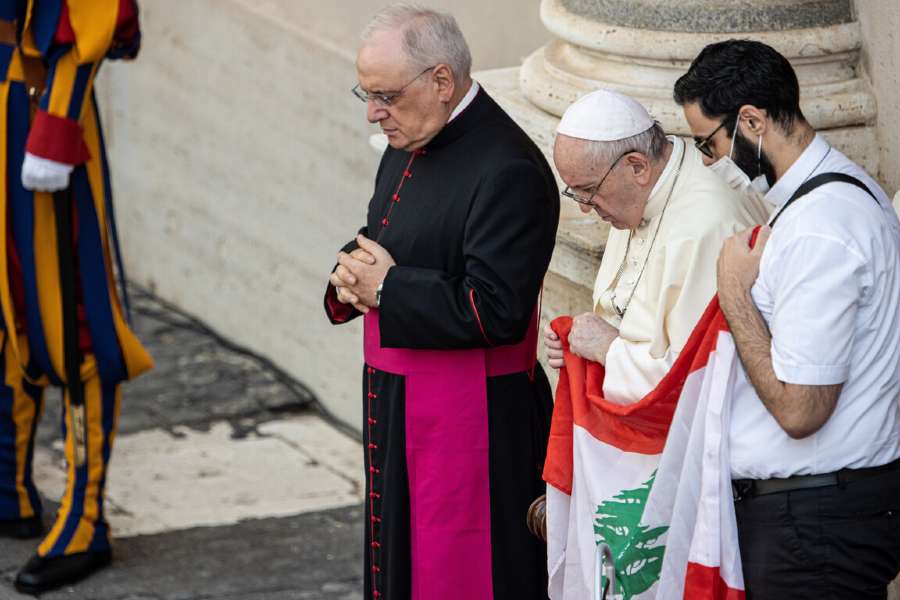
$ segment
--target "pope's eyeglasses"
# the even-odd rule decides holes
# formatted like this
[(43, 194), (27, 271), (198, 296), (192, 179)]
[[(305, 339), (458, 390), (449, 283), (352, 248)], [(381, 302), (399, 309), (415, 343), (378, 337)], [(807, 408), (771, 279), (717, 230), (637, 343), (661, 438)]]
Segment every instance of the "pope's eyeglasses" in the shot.
[(584, 205), (591, 206), (594, 197), (608, 176), (623, 157), (630, 153), (635, 152), (635, 150), (629, 150), (618, 156), (613, 162), (599, 183), (588, 189), (582, 191), (589, 194), (583, 196), (579, 191), (568, 186), (561, 192), (561, 195), (571, 199), (580, 204)]

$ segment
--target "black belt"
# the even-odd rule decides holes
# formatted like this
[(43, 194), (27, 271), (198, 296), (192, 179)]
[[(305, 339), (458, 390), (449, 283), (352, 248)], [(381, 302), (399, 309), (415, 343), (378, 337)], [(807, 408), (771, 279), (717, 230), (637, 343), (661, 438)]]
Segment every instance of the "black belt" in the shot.
[(732, 488), (735, 501), (756, 496), (807, 489), (837, 486), (864, 479), (892, 471), (900, 471), (900, 459), (887, 464), (874, 467), (858, 469), (844, 469), (830, 473), (810, 475), (800, 475), (787, 478), (775, 478), (763, 480), (745, 479), (732, 480)]

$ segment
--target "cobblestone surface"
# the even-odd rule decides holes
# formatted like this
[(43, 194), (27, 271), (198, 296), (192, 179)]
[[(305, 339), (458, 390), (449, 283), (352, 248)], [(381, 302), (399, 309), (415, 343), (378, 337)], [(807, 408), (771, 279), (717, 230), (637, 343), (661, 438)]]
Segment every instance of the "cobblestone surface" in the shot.
[[(156, 427), (170, 430), (176, 426), (187, 426), (205, 431), (213, 421), (227, 420), (233, 427), (235, 436), (245, 435), (259, 423), (277, 419), (286, 414), (312, 409), (314, 400), (312, 394), (301, 384), (292, 380), (264, 360), (235, 347), (206, 328), (201, 322), (182, 314), (139, 289), (131, 288), (132, 312), (134, 329), (156, 362), (154, 370), (125, 385), (119, 435)], [(39, 436), (41, 442), (51, 442), (58, 438), (59, 406), (58, 390), (48, 392), (46, 411)]]
[[(248, 520), (229, 526), (199, 528), (115, 540), (114, 565), (78, 585), (42, 596), (45, 600), (205, 600), (213, 598), (231, 600), (361, 600), (362, 581), (362, 506), (354, 506), (289, 517)], [(195, 321), (136, 289), (132, 295), (136, 331), (156, 361), (156, 369), (125, 387), (119, 433), (125, 435), (160, 427), (178, 436), (177, 426), (206, 432), (215, 423), (227, 422), (231, 427), (231, 438), (240, 439), (257, 432), (257, 425), (316, 411), (313, 396), (302, 386), (257, 357), (240, 351)], [(16, 593), (11, 585), (16, 572), (35, 550), (36, 542), (1, 539), (0, 544), (0, 600), (27, 598)], [(59, 436), (59, 393), (53, 390), (47, 395), (46, 410), (38, 435), (38, 445), (49, 449)], [(47, 501), (45, 519), (49, 525), (57, 505)]]
[[(247, 521), (231, 527), (199, 528), (157, 535), (136, 537), (116, 541), (114, 565), (73, 587), (42, 595), (42, 600), (204, 600), (212, 599), (257, 600), (361, 600), (362, 530), (361, 506), (284, 518)], [(13, 592), (12, 581), (16, 572), (33, 552), (34, 543), (3, 540), (0, 556), (0, 600), (24, 600), (28, 597)]]

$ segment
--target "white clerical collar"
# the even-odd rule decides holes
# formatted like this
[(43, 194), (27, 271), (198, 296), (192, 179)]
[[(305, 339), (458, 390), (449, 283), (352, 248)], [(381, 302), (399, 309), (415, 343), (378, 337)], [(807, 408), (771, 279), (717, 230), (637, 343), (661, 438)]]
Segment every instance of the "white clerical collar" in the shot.
[(473, 80), (472, 84), (466, 94), (452, 112), (448, 120), (448, 124), (472, 103), (479, 90), (479, 84)]
[(667, 136), (667, 138), (672, 144), (672, 151), (664, 169), (651, 191), (644, 213), (642, 220), (642, 225), (647, 223), (660, 213), (665, 202), (666, 195), (661, 194), (670, 177), (681, 162), (681, 157), (685, 150), (684, 141), (680, 138), (676, 136)]
[(775, 206), (774, 215), (783, 206), (800, 186), (815, 173), (830, 150), (830, 146), (821, 135), (817, 134), (814, 139), (798, 158), (768, 192), (765, 197), (767, 201)]

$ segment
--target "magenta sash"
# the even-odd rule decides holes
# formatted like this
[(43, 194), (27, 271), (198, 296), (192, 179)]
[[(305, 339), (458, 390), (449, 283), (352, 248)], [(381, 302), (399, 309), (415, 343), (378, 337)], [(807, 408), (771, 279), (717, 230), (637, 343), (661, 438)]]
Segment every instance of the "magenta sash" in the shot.
[(534, 320), (524, 341), (518, 344), (485, 349), (451, 350), (420, 350), (381, 348), (378, 310), (371, 310), (365, 317), (364, 352), (367, 365), (383, 371), (405, 376), (405, 414), (406, 454), (410, 496), (411, 568), (412, 600), (489, 600), (493, 598), (492, 581), (488, 416), (486, 378), (526, 371), (534, 367), (536, 360), (537, 324)]

